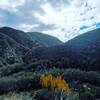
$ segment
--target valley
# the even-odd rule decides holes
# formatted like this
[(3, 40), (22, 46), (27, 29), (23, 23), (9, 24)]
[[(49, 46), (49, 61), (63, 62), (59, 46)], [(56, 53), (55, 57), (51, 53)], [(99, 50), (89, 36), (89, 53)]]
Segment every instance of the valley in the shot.
[[(95, 100), (100, 99), (100, 28), (90, 31), (74, 38), (65, 43), (56, 38), (42, 33), (36, 32), (25, 32), (8, 27), (2, 27), (4, 28), (0, 28), (0, 100), (84, 100), (84, 96), (86, 100)], [(50, 75), (51, 79), (54, 77), (54, 80), (59, 75), (58, 80), (60, 80), (58, 83), (60, 82), (60, 86), (61, 88), (56, 90), (54, 89), (50, 89), (53, 88), (49, 85), (45, 87), (41, 85), (40, 80), (40, 79), (42, 75), (46, 77), (46, 76)], [(67, 83), (71, 91), (71, 94), (65, 93), (62, 88), (64, 85), (66, 86)], [(51, 85), (50, 81), (44, 81)]]

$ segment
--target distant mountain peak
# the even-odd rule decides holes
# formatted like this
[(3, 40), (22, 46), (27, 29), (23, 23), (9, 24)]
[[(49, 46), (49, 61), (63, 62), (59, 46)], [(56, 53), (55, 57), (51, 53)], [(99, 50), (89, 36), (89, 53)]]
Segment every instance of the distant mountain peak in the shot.
[(58, 45), (62, 43), (60, 40), (55, 37), (49, 35), (43, 34), (39, 32), (24, 32), (20, 30), (15, 29), (10, 27), (8, 27), (4, 26), (6, 27), (1, 27), (0, 30), (0, 32), (8, 36), (13, 39), (18, 43), (29, 48), (40, 46), (49, 46)]

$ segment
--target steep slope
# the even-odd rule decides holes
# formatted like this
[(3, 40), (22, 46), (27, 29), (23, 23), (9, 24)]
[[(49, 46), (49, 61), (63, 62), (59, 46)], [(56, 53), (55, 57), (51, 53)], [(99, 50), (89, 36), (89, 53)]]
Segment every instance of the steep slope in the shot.
[[(62, 45), (46, 48), (39, 48), (33, 51), (29, 54), (28, 54), (26, 59), (26, 56), (24, 60), (28, 63), (32, 63), (30, 62), (35, 60), (33, 59), (38, 59), (36, 60), (43, 59), (41, 60), (45, 59), (48, 60), (53, 63), (53, 65), (67, 68), (69, 67), (78, 68), (86, 70), (100, 70), (100, 66), (99, 68), (100, 62), (100, 28), (95, 30), (94, 30), (81, 35), (73, 39)], [(29, 58), (30, 60), (30, 61), (28, 60)]]
[(21, 60), (23, 56), (24, 55), (28, 53), (29, 53), (32, 48), (34, 49), (38, 47), (43, 47), (55, 45), (62, 43), (63, 42), (59, 42), (61, 41), (51, 36), (47, 35), (43, 35), (42, 33), (34, 32), (32, 34), (28, 33), (18, 30), (8, 27), (3, 27), (1, 28), (0, 29), (0, 61), (1, 65), (0, 63), (1, 66), (4, 61), (6, 64), (8, 59), (10, 62), (10, 60), (14, 63), (15, 63), (13, 59), (17, 58), (16, 59), (20, 56), (20, 59), (18, 60)]
[(28, 32), (28, 33), (32, 38), (34, 40), (38, 40), (39, 43), (46, 46), (51, 46), (58, 45), (62, 43), (60, 40), (55, 37), (47, 35), (42, 33), (36, 32)]
[(28, 49), (24, 47), (8, 36), (2, 33), (0, 33), (0, 65), (1, 67), (5, 65), (6, 67), (7, 64), (22, 63), (21, 60), (22, 62), (22, 56), (26, 54), (25, 53), (29, 50)]
[[(67, 45), (74, 49), (77, 49), (78, 52), (84, 49), (85, 49), (87, 50), (90, 46), (90, 49), (96, 48), (100, 47), (100, 28), (93, 30), (85, 33), (81, 35), (76, 37), (76, 38), (73, 39), (68, 41), (66, 44)], [(84, 50), (84, 51), (85, 51), (86, 50)], [(91, 52), (91, 51), (90, 50), (90, 52)]]
[(32, 40), (28, 34), (22, 31), (17, 30), (12, 28), (7, 27), (3, 27), (1, 28), (0, 29), (0, 66), (8, 66), (10, 63), (10, 65), (12, 64), (21, 63), (19, 64), (23, 63), (22, 57), (29, 51), (30, 51), (31, 48), (36, 47), (42, 46), (44, 45), (40, 45), (36, 40)]
[(32, 40), (30, 36), (26, 33), (22, 31), (17, 30), (12, 28), (6, 27), (2, 27), (4, 28), (0, 28), (0, 32), (8, 36), (13, 39), (18, 43), (28, 48), (30, 48), (40, 46), (38, 42), (34, 40)]
[(95, 69), (100, 70), (100, 66), (99, 68), (100, 64), (100, 28), (93, 30), (85, 33), (85, 34), (79, 36), (71, 40), (66, 43), (66, 46), (69, 46), (74, 52), (75, 50), (75, 54), (77, 58), (76, 61), (76, 65), (78, 66), (82, 66), (83, 69), (87, 68), (89, 69), (91, 65), (91, 70), (92, 68)]
[(0, 27), (0, 32), (6, 35), (7, 35), (13, 39), (18, 43), (19, 43), (24, 46), (31, 49), (33, 47), (50, 46), (57, 45), (63, 43), (61, 41), (54, 37), (47, 35), (37, 32), (26, 32), (28, 33), (18, 30), (8, 27), (2, 27), (1, 29)]

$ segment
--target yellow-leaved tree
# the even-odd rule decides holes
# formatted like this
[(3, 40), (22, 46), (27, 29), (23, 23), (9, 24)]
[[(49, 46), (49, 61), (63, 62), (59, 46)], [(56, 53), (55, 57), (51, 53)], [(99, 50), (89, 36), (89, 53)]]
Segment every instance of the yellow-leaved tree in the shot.
[(68, 83), (60, 76), (62, 75), (58, 75), (55, 77), (50, 74), (46, 75), (45, 76), (44, 74), (40, 76), (40, 83), (43, 87), (47, 88), (51, 88), (53, 90), (62, 90), (68, 94), (71, 94), (71, 88), (70, 88)]

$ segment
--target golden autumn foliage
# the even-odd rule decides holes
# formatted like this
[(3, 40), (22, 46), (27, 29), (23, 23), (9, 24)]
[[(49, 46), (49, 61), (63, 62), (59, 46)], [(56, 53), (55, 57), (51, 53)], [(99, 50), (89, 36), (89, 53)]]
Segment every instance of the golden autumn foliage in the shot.
[(40, 83), (43, 87), (50, 88), (54, 90), (58, 90), (59, 89), (63, 90), (68, 94), (72, 93), (71, 92), (71, 90), (67, 82), (59, 75), (55, 77), (50, 74), (46, 75), (42, 74), (44, 75), (41, 75), (40, 79)]

